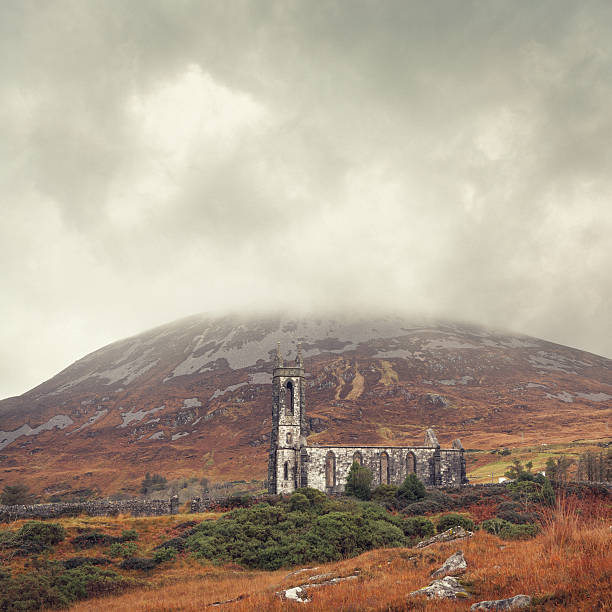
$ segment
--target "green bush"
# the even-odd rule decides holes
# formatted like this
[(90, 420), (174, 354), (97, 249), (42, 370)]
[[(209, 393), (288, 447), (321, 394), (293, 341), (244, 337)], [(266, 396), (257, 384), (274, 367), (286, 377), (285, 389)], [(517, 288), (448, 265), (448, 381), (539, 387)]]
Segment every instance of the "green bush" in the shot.
[(125, 542), (130, 541), (135, 541), (138, 539), (138, 535), (137, 531), (133, 529), (128, 529), (130, 530), (123, 530), (122, 533), (121, 537), (121, 541)]
[(294, 492), (291, 496), (290, 501), (290, 509), (293, 511), (307, 511), (310, 507), (310, 502), (308, 498), (302, 493), (298, 492)]
[(128, 570), (143, 571), (149, 571), (155, 568), (157, 564), (154, 559), (146, 558), (134, 557), (130, 557), (123, 560), (119, 566), (122, 569)]
[(49, 608), (64, 608), (79, 600), (120, 591), (131, 585), (132, 581), (121, 576), (112, 570), (99, 568), (91, 564), (85, 564), (79, 567), (66, 570), (61, 563), (46, 562), (34, 565), (29, 571), (12, 576), (5, 572), (0, 572), (0, 609), (4, 612), (19, 612)]
[(381, 503), (385, 505), (390, 508), (395, 506), (396, 496), (399, 488), (393, 485), (385, 484), (381, 484), (374, 489), (371, 496), (374, 501)]
[[(360, 502), (348, 499), (329, 499), (320, 492), (301, 488), (297, 504), (295, 492), (289, 499), (280, 500), (274, 505), (263, 503), (233, 511), (216, 521), (206, 521), (199, 524), (187, 538), (187, 547), (197, 558), (206, 559), (219, 563), (231, 561), (250, 567), (272, 570), (285, 566), (313, 562), (331, 561), (354, 555), (379, 546), (400, 546), (406, 543), (401, 519), (393, 516), (376, 504)], [(302, 496), (310, 502), (307, 507)]]
[(440, 504), (432, 500), (424, 499), (424, 500), (410, 504), (402, 509), (405, 514), (414, 516), (417, 515), (423, 515), (427, 513), (434, 513), (438, 512), (442, 510)]
[(437, 521), (437, 531), (440, 533), (454, 527), (460, 526), (469, 531), (474, 531), (474, 523), (472, 519), (463, 515), (455, 513), (451, 513), (443, 516)]
[(424, 484), (417, 478), (416, 474), (413, 473), (408, 475), (397, 491), (397, 498), (405, 505), (422, 500), (426, 495), (426, 490)]
[(345, 488), (345, 495), (352, 495), (362, 500), (369, 500), (371, 496), (371, 486), (373, 478), (371, 470), (366, 466), (362, 465), (357, 462), (353, 462), (349, 471)]
[(65, 531), (63, 527), (56, 523), (48, 523), (37, 521), (26, 522), (16, 533), (6, 532), (0, 532), (0, 548), (11, 548), (16, 549), (16, 554), (20, 555), (39, 554), (48, 550), (52, 547), (65, 539)]
[(168, 561), (174, 560), (177, 556), (177, 552), (174, 548), (168, 547), (165, 547), (155, 550), (154, 555), (154, 559), (155, 563), (159, 564)]
[(109, 551), (110, 557), (119, 557), (126, 558), (135, 556), (138, 549), (137, 545), (133, 542), (127, 541), (129, 542), (116, 542), (111, 545)]
[(116, 542), (120, 542), (122, 538), (119, 538), (98, 532), (93, 531), (76, 536), (70, 540), (75, 549), (81, 550), (91, 548), (100, 545), (108, 545)]
[(111, 561), (104, 557), (84, 557), (78, 556), (66, 559), (61, 562), (65, 569), (73, 569), (87, 564), (94, 565), (107, 565), (111, 563)]
[(410, 544), (417, 540), (425, 539), (434, 535), (435, 531), (434, 525), (432, 521), (422, 516), (408, 517), (402, 521), (402, 528), (405, 536), (410, 539)]
[(512, 540), (515, 539), (528, 539), (535, 536), (539, 530), (538, 526), (534, 524), (523, 524), (517, 525), (500, 518), (496, 518), (483, 521), (480, 527), (489, 533), (496, 535), (504, 539)]

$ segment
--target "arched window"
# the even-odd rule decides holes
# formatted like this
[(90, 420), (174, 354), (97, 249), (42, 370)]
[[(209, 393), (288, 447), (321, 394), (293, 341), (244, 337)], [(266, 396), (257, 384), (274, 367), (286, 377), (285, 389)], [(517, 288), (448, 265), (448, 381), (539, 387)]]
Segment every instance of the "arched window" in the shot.
[(357, 451), (353, 454), (353, 463), (357, 463), (360, 465), (364, 464), (363, 463), (363, 460), (361, 452)]
[(292, 382), (288, 381), (286, 384), (285, 400), (286, 404), (285, 408), (286, 414), (290, 415), (294, 415), (294, 387)]
[(331, 451), (329, 451), (326, 456), (325, 473), (326, 484), (326, 488), (330, 488), (335, 487), (336, 483), (335, 473), (336, 471), (336, 461), (335, 454)]
[(380, 484), (389, 484), (389, 458), (387, 453), (383, 451), (380, 456)]
[(411, 473), (416, 473), (416, 457), (414, 453), (413, 452), (409, 452), (406, 457), (406, 475), (413, 474)]
[(287, 445), (291, 445), (292, 443), (292, 434), (291, 432), (287, 432), (286, 437), (286, 441)]
[(289, 474), (289, 466), (288, 462), (285, 462), (284, 465), (284, 480), (288, 480)]

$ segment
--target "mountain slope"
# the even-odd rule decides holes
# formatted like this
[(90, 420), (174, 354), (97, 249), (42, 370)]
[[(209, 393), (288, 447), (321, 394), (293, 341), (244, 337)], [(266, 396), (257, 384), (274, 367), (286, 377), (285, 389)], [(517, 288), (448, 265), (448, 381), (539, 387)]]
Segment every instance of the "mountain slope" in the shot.
[(295, 320), (272, 317), (249, 318), (193, 316), (109, 345), (77, 361), (51, 379), (19, 397), (0, 401), (0, 486), (20, 481), (47, 492), (96, 486), (105, 493), (136, 485), (147, 470), (171, 477), (204, 475), (215, 480), (264, 478), (270, 421), (271, 361), (278, 341), (287, 359), (294, 359), (296, 342), (301, 339), (308, 377), (307, 407), (312, 432), (308, 443), (419, 444), (426, 426), (434, 426), (443, 445), (460, 436), (466, 448), (484, 448), (580, 439), (608, 439), (607, 425), (612, 411), (612, 360), (529, 337), (503, 333), (461, 323), (419, 321), (388, 317), (340, 321), (323, 318)]

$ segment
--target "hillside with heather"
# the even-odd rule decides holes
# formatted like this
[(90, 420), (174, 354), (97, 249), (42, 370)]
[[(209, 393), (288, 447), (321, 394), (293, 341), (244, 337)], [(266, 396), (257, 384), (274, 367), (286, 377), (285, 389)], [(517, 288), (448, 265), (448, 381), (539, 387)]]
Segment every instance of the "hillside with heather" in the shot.
[(608, 424), (612, 411), (612, 360), (535, 338), (491, 330), (469, 324), (384, 317), (338, 320), (326, 318), (238, 317), (210, 318), (198, 315), (165, 325), (94, 351), (26, 394), (0, 401), (0, 486), (21, 482), (46, 495), (89, 488), (103, 494), (116, 492), (135, 493), (145, 472), (165, 474), (168, 478), (200, 476), (215, 481), (264, 479), (270, 430), (272, 358), (279, 342), (286, 361), (295, 359), (297, 341), (301, 342), (308, 376), (307, 409), (310, 429), (309, 444), (421, 444), (425, 428), (434, 426), (443, 447), (459, 436), (467, 450), (609, 440)]

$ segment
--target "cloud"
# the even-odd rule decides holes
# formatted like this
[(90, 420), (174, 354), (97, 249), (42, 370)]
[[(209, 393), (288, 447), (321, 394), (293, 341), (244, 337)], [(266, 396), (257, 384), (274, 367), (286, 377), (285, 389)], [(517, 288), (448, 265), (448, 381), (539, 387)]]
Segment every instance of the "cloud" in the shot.
[(414, 311), (501, 326), (612, 356), (609, 309), (612, 214), (610, 205), (612, 148), (610, 6), (605, 2), (478, 3), (342, 2), (110, 2), (91, 4), (68, 0), (56, 2), (4, 2), (0, 8), (0, 174), (3, 186), (0, 265), (3, 298), (0, 302), (0, 397), (24, 391), (99, 345), (193, 312), (275, 308)]

